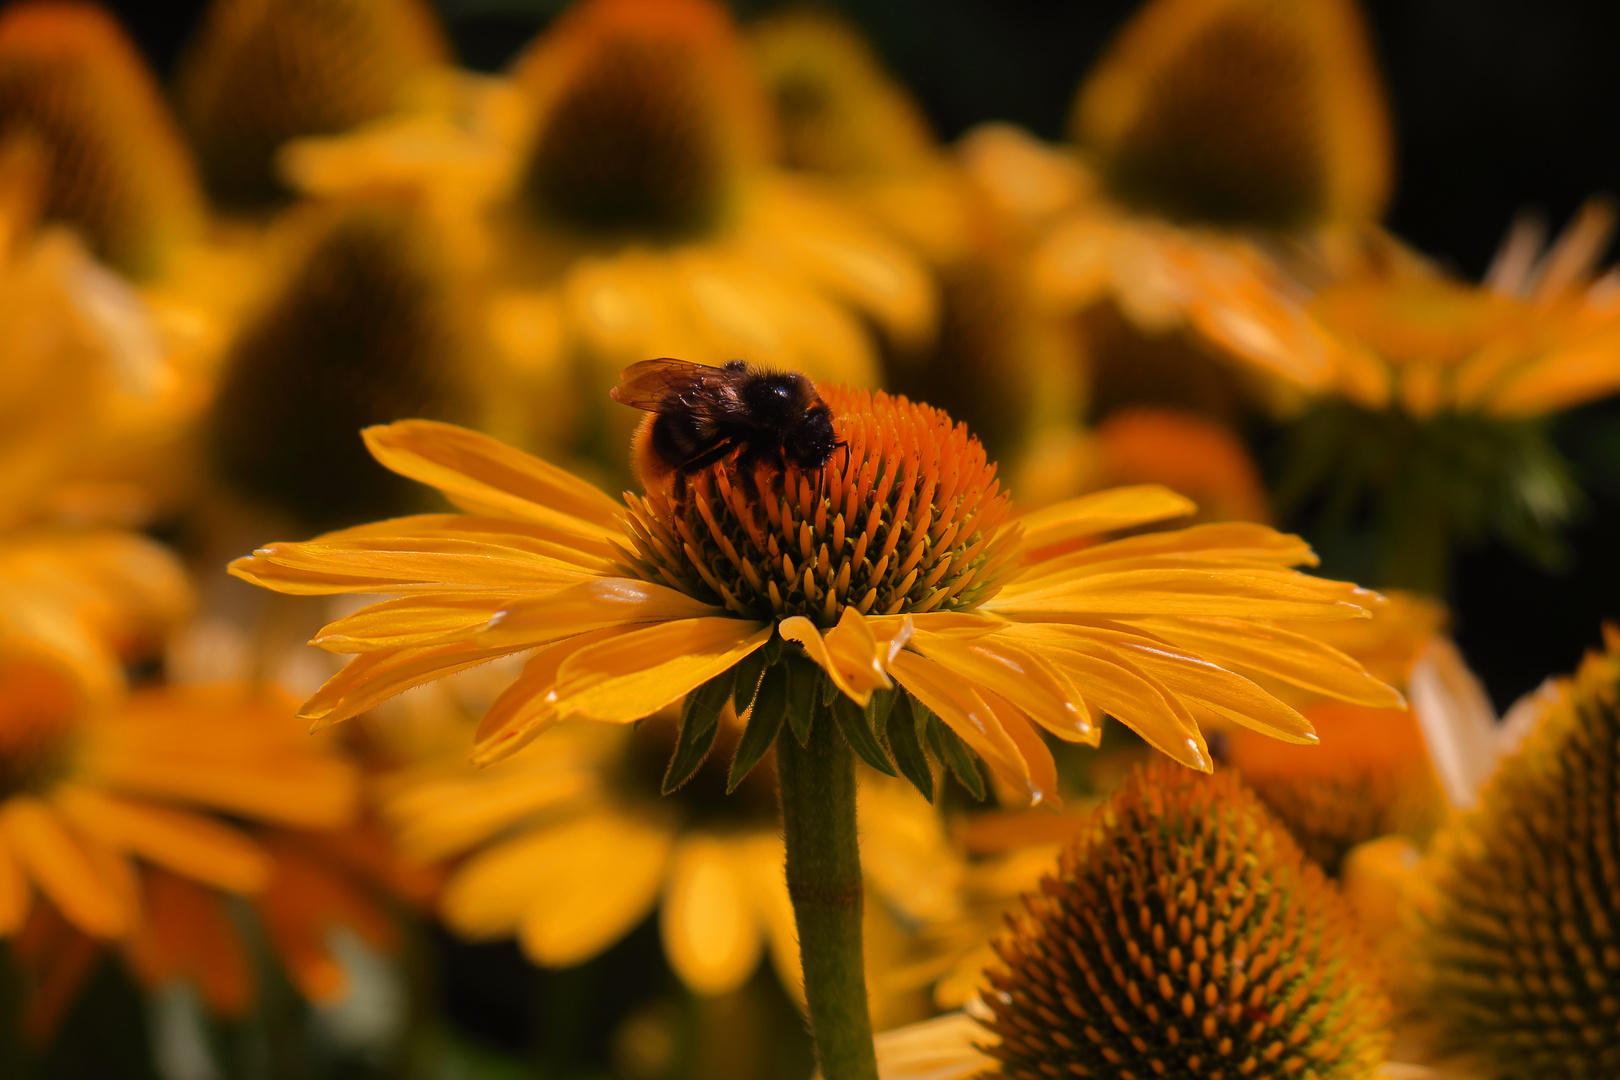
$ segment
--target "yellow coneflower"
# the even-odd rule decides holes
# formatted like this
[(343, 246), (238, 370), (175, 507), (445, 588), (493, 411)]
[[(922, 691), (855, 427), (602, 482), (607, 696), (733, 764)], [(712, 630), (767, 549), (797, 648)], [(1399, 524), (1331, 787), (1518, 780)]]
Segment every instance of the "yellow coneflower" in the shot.
[(175, 93), (181, 119), (197, 151), (208, 186), (215, 197), (237, 208), (254, 208), (288, 195), (275, 171), (275, 154), (282, 144), (297, 137), (342, 132), (386, 114), (403, 104), (414, 80), (448, 59), (449, 51), (429, 5), (412, 0), (214, 0), (180, 67)]
[(1549, 415), (1612, 393), (1620, 384), (1620, 305), (1615, 304), (1612, 275), (1596, 267), (1613, 228), (1613, 209), (1601, 200), (1589, 203), (1555, 245), (1543, 252), (1540, 231), (1527, 224), (1512, 230), (1482, 285), (1461, 282), (1388, 237), (1369, 237), (1336, 256), (1333, 280), (1301, 302), (1301, 310), (1335, 340), (1340, 360), (1293, 431), (1278, 500), (1286, 505), (1320, 504), (1323, 528), (1340, 531), (1362, 518), (1377, 548), (1381, 583), (1443, 593), (1452, 548), (1494, 535), (1542, 562), (1556, 562), (1561, 551), (1560, 530), (1579, 502), (1579, 492), (1545, 428)]
[(1343, 654), (1271, 624), (1277, 618), (1337, 620), (1365, 616), (1372, 594), (1288, 569), (1312, 558), (1303, 542), (1254, 524), (1214, 525), (1098, 543), (1104, 533), (1188, 514), (1192, 504), (1163, 488), (1107, 492), (1016, 519), (979, 444), (939, 411), (886, 395), (822, 387), (842, 448), (819, 470), (758, 466), (745, 478), (725, 459), (621, 504), (564, 471), (467, 430), (412, 420), (365, 432), (383, 464), (437, 487), (468, 513), (399, 519), (263, 549), (231, 565), (237, 577), (288, 593), (384, 592), (398, 596), (326, 626), (315, 643), (356, 657), (305, 704), (302, 715), (324, 725), (352, 717), (403, 690), (502, 656), (538, 650), (479, 724), (474, 759), (499, 760), (569, 717), (629, 724), (687, 697), (664, 789), (679, 789), (711, 749), (728, 702), (750, 718), (730, 770), (738, 781), (775, 745), (808, 999), (825, 1066), (854, 1069), (870, 1053), (859, 967), (859, 893), (851, 748), (880, 771), (903, 774), (932, 795), (928, 748), (968, 786), (982, 790), (974, 754), (1029, 800), (1055, 796), (1055, 767), (1039, 731), (1076, 743), (1095, 742), (1098, 711), (1114, 715), (1181, 763), (1210, 768), (1198, 721), (1220, 717), (1300, 742), (1314, 738), (1302, 717), (1239, 672), (1275, 679), (1330, 697), (1388, 706), (1400, 698)]
[(1616, 1036), (1616, 1002), (1609, 985), (1620, 947), (1611, 900), (1617, 868), (1613, 837), (1619, 832), (1616, 749), (1620, 742), (1620, 632), (1605, 626), (1603, 651), (1589, 653), (1573, 677), (1560, 680), (1542, 695), (1536, 723), (1518, 751), (1502, 761), (1474, 811), (1457, 819), (1435, 839), (1427, 876), (1432, 886), (1415, 941), (1421, 964), (1415, 1004), (1439, 1023), (1440, 1049), (1472, 1058), (1481, 1076), (1601, 1077), (1620, 1067), (1620, 1040)]
[(1383, 1027), (1389, 1008), (1344, 900), (1229, 772), (1207, 779), (1160, 763), (1135, 773), (1095, 816), (996, 946), (999, 959), (987, 972), (989, 990), (967, 1015), (944, 1018), (884, 1037), (882, 1079), (987, 1076), (1018, 1080), (1059, 1075), (1320, 1077), (1333, 1080), (1366, 1080), (1382, 1063), (1389, 1038)]
[(49, 179), (44, 188), (45, 216), (80, 229), (96, 254), (122, 271), (145, 277), (164, 269), (175, 249), (201, 232), (204, 214), (201, 194), (191, 161), (150, 73), (111, 15), (96, 4), (37, 0), (10, 5), (0, 19), (0, 141), (35, 139), (44, 155)]

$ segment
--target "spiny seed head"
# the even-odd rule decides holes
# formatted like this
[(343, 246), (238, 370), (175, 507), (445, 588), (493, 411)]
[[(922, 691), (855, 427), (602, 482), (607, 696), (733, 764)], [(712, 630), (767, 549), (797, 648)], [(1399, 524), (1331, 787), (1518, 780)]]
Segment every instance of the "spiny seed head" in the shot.
[(993, 596), (1016, 544), (1017, 529), (1009, 526), (1010, 504), (980, 443), (941, 410), (882, 393), (820, 386), (820, 394), (834, 414), (839, 446), (821, 470), (755, 468), (758, 497), (749, 496), (727, 461), (690, 475), (673, 493), (626, 494), (633, 551), (624, 553), (633, 574), (724, 606), (742, 617), (771, 621), (801, 614), (826, 629), (834, 626), (846, 605), (870, 615), (971, 609)]
[(1227, 732), (1227, 761), (1238, 770), (1245, 782), (1290, 831), (1306, 853), (1332, 875), (1338, 874), (1344, 858), (1355, 845), (1387, 835), (1401, 834), (1423, 843), (1445, 815), (1445, 803), (1414, 717), (1409, 711), (1333, 703), (1314, 707), (1306, 712), (1321, 742), (1313, 747), (1285, 744), (1244, 728)]
[(537, 117), (520, 191), (531, 212), (548, 226), (588, 235), (626, 233), (663, 239), (705, 232), (719, 224), (732, 204), (742, 169), (762, 162), (765, 152), (764, 96), (749, 72), (740, 40), (725, 11), (708, 0), (587, 0), (568, 14), (517, 63), (516, 78), (533, 101)]
[(1136, 771), (1096, 815), (1088, 833), (1064, 851), (1057, 869), (1026, 902), (1028, 911), (995, 946), (1003, 966), (991, 970), (985, 999), (994, 1017), (986, 1022), (999, 1041), (988, 1051), (1002, 1062), (998, 1075), (1014, 1080), (1083, 1076), (1144, 1080), (1158, 1076), (1203, 1080), (1299, 1077), (1338, 1080), (1370, 1077), (1385, 1057), (1387, 1004), (1345, 901), (1230, 771), (1205, 776), (1162, 761)]
[(128, 274), (147, 275), (160, 271), (173, 246), (196, 235), (203, 221), (202, 197), (187, 152), (149, 72), (112, 17), (91, 4), (37, 2), (13, 4), (0, 17), (0, 144), (22, 139), (38, 144), (48, 175), (42, 186), (44, 215), (78, 227), (97, 255)]
[(1491, 1077), (1534, 1077), (1538, 1080), (1596, 1080), (1620, 1075), (1620, 629), (1605, 627), (1605, 651), (1588, 655), (1573, 678), (1561, 680), (1548, 692), (1537, 726), (1481, 792), (1479, 810), (1456, 820), (1435, 838), (1432, 862), (1435, 906), (1421, 936), (1425, 1002), (1442, 1024), (1445, 1037), (1454, 1048), (1481, 1056)]
[(413, 506), (417, 487), (376, 465), (357, 434), (364, 427), (410, 415), (455, 421), (471, 419), (477, 402), (464, 313), (434, 236), (409, 204), (359, 202), (316, 207), (285, 220), (291, 267), (270, 300), (241, 330), (229, 350), (210, 426), (215, 458), (226, 480), (245, 494), (289, 512), (307, 525), (330, 526), (398, 512)]
[(340, 133), (398, 108), (410, 81), (449, 55), (430, 7), (422, 0), (216, 0), (182, 64), (175, 89), (181, 117), (199, 153), (210, 191), (225, 204), (253, 207), (288, 196), (273, 167), (276, 151), (287, 140), (302, 136)]

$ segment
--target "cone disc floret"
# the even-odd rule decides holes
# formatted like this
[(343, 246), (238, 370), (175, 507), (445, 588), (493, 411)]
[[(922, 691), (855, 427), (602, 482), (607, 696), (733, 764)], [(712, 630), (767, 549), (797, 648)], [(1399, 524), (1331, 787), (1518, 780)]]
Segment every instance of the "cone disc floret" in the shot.
[(1342, 898), (1231, 772), (1210, 778), (1161, 762), (1137, 771), (1095, 817), (1089, 834), (1065, 851), (1058, 869), (1027, 902), (1029, 912), (996, 947), (1005, 967), (992, 970), (987, 998), (1002, 1076), (1019, 1080), (1056, 1076), (1225, 1078), (1316, 1077), (1326, 1080), (1368, 1077), (1383, 1059), (1386, 1041), (1381, 1025), (1388, 1009)]
[(729, 461), (710, 466), (670, 489), (626, 496), (634, 551), (626, 553), (636, 575), (723, 606), (740, 616), (769, 622), (800, 614), (823, 628), (834, 627), (846, 606), (870, 616), (972, 609), (992, 596), (1016, 546), (1017, 531), (1007, 526), (1011, 508), (980, 443), (943, 412), (901, 397), (835, 387), (820, 390), (835, 415), (840, 446), (821, 470), (756, 468), (754, 496)]
[(1435, 838), (1434, 870), (1439, 902), (1423, 937), (1428, 1000), (1453, 1048), (1482, 1056), (1492, 1077), (1595, 1078), (1620, 1075), (1620, 899), (1620, 648), (1620, 632), (1609, 626), (1604, 653), (1589, 655), (1575, 676), (1554, 686), (1537, 726), (1518, 753), (1504, 762), (1481, 796), (1480, 809)]

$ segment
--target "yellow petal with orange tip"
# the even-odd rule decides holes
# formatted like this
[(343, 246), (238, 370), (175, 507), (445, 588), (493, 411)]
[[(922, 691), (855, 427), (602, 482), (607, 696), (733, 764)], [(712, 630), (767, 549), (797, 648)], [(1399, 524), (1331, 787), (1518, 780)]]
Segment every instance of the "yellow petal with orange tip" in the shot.
[(9, 844), (0, 839), (0, 938), (9, 937), (20, 929), (28, 913), (31, 899), (29, 884), (22, 867), (10, 849)]
[(1239, 674), (1282, 682), (1317, 695), (1375, 707), (1403, 707), (1404, 700), (1398, 691), (1371, 675), (1358, 661), (1341, 651), (1310, 636), (1266, 624), (1219, 619), (1167, 617), (1130, 619), (1130, 624)]
[(514, 753), (563, 719), (558, 710), (555, 689), (561, 666), (577, 652), (598, 642), (634, 631), (634, 626), (620, 626), (590, 631), (542, 648), (529, 660), (521, 674), (490, 704), (475, 733), (471, 762), (480, 766), (488, 765)]
[(51, 902), (78, 928), (95, 937), (114, 938), (127, 932), (135, 915), (121, 897), (119, 884), (109, 878), (82, 841), (52, 807), (33, 796), (13, 796), (0, 810), (0, 831), (17, 862)]
[(666, 955), (675, 974), (696, 994), (711, 996), (737, 990), (758, 966), (764, 936), (751, 896), (751, 885), (733, 855), (731, 840), (695, 831), (683, 837), (674, 851), (667, 876), (660, 913), (660, 927)]
[(297, 714), (323, 728), (350, 718), (408, 689), (515, 652), (522, 651), (522, 647), (480, 648), (468, 642), (359, 654), (308, 699)]
[(618, 533), (623, 509), (603, 492), (565, 470), (517, 450), (481, 433), (436, 421), (408, 420), (368, 428), (362, 434), (374, 457), (392, 471), (440, 489), (453, 504), (470, 512), (577, 530), (580, 536), (591, 539), (610, 538)]
[(970, 682), (981, 691), (994, 693), (1065, 741), (1094, 744), (1101, 735), (1079, 695), (1065, 677), (1035, 651), (1016, 642), (1009, 631), (966, 640), (932, 633), (926, 629), (926, 620), (913, 639), (914, 649)]
[(595, 577), (541, 598), (516, 600), (498, 611), (474, 638), (479, 646), (533, 645), (553, 641), (587, 631), (628, 623), (656, 623), (718, 616), (724, 611), (663, 585), (622, 577)]
[(243, 893), (261, 890), (270, 879), (271, 865), (267, 854), (243, 834), (209, 818), (105, 794), (83, 785), (63, 785), (54, 801), (63, 814), (87, 835), (103, 843), (224, 890)]
[(972, 683), (947, 668), (915, 652), (902, 651), (891, 660), (890, 673), (914, 698), (931, 711), (978, 754), (986, 763), (1019, 791), (1032, 796), (1036, 793), (1027, 763), (1018, 745), (1002, 727), (994, 712), (977, 694)]
[(574, 653), (560, 668), (555, 694), (558, 713), (612, 723), (629, 723), (645, 718), (723, 672), (764, 645), (771, 639), (773, 627), (729, 617), (703, 617), (656, 624), (596, 643)]
[(1171, 691), (1128, 659), (1084, 641), (1075, 641), (1074, 647), (1054, 648), (1050, 659), (1079, 686), (1083, 686), (1092, 705), (1130, 727), (1154, 747), (1181, 764), (1209, 773), (1213, 767), (1208, 748), (1193, 716)]
[(824, 635), (807, 619), (799, 615), (782, 620), (777, 626), (782, 638), (798, 642), (810, 657), (845, 695), (864, 707), (875, 689), (888, 689), (893, 685), (885, 670), (891, 651), (889, 642), (878, 640), (866, 618), (853, 606), (844, 608), (837, 625)]
[(375, 537), (272, 544), (230, 564), (230, 573), (250, 582), (282, 592), (305, 595), (354, 592), (415, 593), (462, 592), (480, 589), (542, 591), (564, 587), (589, 575), (573, 564), (482, 540)]
[(1134, 487), (1118, 488), (1064, 501), (1015, 519), (1023, 528), (1022, 546), (1026, 551), (1039, 552), (1086, 540), (1101, 534), (1192, 514), (1198, 509), (1192, 501), (1160, 485), (1139, 485)]

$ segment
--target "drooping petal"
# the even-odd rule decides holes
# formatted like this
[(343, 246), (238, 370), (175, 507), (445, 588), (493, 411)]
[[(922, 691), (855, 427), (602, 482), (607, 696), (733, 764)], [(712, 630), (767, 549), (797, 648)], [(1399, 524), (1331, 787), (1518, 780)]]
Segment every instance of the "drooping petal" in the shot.
[(707, 617), (656, 624), (588, 646), (572, 655), (560, 668), (556, 690), (558, 714), (614, 723), (628, 723), (643, 719), (721, 673), (767, 643), (774, 632), (771, 627), (729, 617)]
[(733, 991), (745, 982), (757, 966), (763, 943), (763, 930), (750, 897), (751, 885), (730, 851), (731, 841), (699, 832), (685, 836), (676, 849), (669, 868), (659, 919), (665, 952), (675, 973), (695, 994), (716, 995)]
[(890, 672), (910, 694), (936, 715), (1009, 783), (1022, 792), (1034, 796), (1029, 766), (1015, 742), (1001, 726), (994, 712), (977, 694), (972, 684), (944, 666), (911, 651), (901, 651), (891, 662)]
[(873, 691), (893, 686), (885, 668), (892, 653), (890, 640), (878, 640), (868, 620), (853, 606), (845, 608), (837, 625), (824, 635), (807, 618), (796, 616), (780, 621), (778, 631), (782, 637), (800, 643), (810, 658), (825, 671), (839, 690), (864, 708)]
[(1022, 548), (1031, 553), (1059, 552), (1066, 547), (1101, 534), (1193, 514), (1197, 508), (1192, 501), (1160, 485), (1140, 485), (1113, 489), (1064, 501), (1015, 519), (1023, 528)]
[(485, 662), (523, 650), (522, 646), (498, 648), (481, 648), (469, 642), (384, 651), (358, 655), (308, 699), (298, 711), (300, 717), (317, 722), (315, 727), (325, 727), (353, 717), (406, 690)]
[(555, 691), (559, 671), (564, 663), (580, 650), (610, 638), (634, 632), (634, 625), (592, 631), (545, 647), (537, 651), (514, 682), (506, 688), (488, 708), (475, 733), (472, 760), (477, 765), (487, 765), (513, 754), (563, 719), (558, 710)]
[(1064, 670), (1098, 708), (1138, 732), (1149, 743), (1183, 765), (1208, 772), (1213, 765), (1201, 731), (1184, 705), (1164, 686), (1128, 660), (1099, 645), (1077, 638), (1073, 646), (1052, 649), (1053, 664)]
[(542, 598), (517, 600), (504, 606), (475, 638), (480, 646), (531, 645), (560, 639), (591, 630), (628, 623), (656, 623), (721, 615), (724, 611), (663, 585), (622, 577), (596, 577)]
[(980, 687), (976, 692), (981, 700), (993, 711), (999, 724), (1016, 746), (1029, 771), (1029, 799), (1031, 805), (1049, 804), (1061, 809), (1062, 801), (1058, 793), (1056, 765), (1050, 750), (1035, 728), (1021, 711), (999, 695)]
[(20, 928), (29, 911), (31, 899), (29, 884), (22, 867), (10, 849), (10, 845), (0, 837), (0, 937), (8, 937)]
[(206, 817), (108, 795), (83, 785), (64, 785), (54, 800), (65, 816), (86, 834), (106, 844), (200, 881), (234, 892), (253, 892), (263, 888), (269, 880), (272, 864), (263, 850), (241, 833)]
[(12, 854), (45, 896), (78, 928), (95, 937), (112, 938), (122, 935), (130, 926), (133, 914), (120, 894), (119, 887), (89, 853), (86, 846), (54, 809), (33, 796), (14, 796), (0, 810), (0, 831)]
[(582, 536), (616, 536), (623, 508), (603, 492), (565, 470), (510, 447), (486, 435), (450, 424), (424, 420), (406, 420), (366, 429), (362, 434), (374, 457), (388, 469), (441, 490), (453, 504), (470, 512), (553, 525), (574, 526), (577, 521)]
[[(1019, 646), (1008, 632), (966, 639), (932, 633), (926, 629), (918, 629), (912, 646), (924, 655), (947, 668), (976, 687), (997, 694), (1051, 732), (1068, 741), (1094, 743), (1100, 734), (1080, 697), (1068, 680), (1036, 651)], [(926, 628), (928, 615), (919, 618)]]

